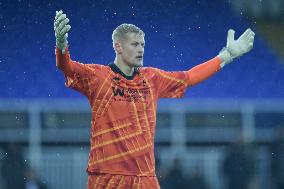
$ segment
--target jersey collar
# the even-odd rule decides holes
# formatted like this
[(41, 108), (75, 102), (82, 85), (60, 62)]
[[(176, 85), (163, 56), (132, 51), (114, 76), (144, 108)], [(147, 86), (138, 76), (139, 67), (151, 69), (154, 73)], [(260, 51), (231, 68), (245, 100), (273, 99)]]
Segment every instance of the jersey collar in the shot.
[(125, 78), (125, 79), (129, 80), (133, 80), (134, 76), (139, 73), (139, 69), (138, 68), (134, 68), (134, 71), (132, 76), (128, 76), (123, 73), (119, 68), (119, 67), (112, 62), (113, 63), (108, 64), (108, 65), (112, 70), (114, 72), (119, 74)]

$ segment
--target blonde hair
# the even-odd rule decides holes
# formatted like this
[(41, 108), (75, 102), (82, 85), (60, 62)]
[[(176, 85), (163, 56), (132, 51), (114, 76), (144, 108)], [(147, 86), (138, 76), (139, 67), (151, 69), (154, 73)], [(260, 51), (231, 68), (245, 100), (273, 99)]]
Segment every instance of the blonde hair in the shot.
[(114, 43), (121, 39), (124, 40), (126, 39), (126, 34), (129, 33), (134, 33), (140, 35), (145, 36), (145, 33), (138, 27), (132, 24), (127, 24), (125, 23), (120, 25), (113, 31), (112, 36), (113, 46), (114, 44)]

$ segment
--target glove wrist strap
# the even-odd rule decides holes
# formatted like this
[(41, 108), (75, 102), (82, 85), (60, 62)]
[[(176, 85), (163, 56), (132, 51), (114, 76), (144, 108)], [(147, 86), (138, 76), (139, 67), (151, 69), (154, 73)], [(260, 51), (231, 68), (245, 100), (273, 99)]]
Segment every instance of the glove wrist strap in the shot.
[(232, 57), (230, 52), (228, 48), (226, 47), (225, 47), (219, 52), (218, 56), (222, 61), (221, 65), (220, 63), (221, 68), (223, 67), (227, 64), (228, 64), (233, 61), (233, 57)]

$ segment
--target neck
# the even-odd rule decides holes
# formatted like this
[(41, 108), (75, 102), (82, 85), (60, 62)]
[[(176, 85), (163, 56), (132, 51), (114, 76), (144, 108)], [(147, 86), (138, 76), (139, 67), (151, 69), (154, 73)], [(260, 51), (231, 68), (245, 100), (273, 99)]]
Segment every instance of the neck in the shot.
[(132, 76), (134, 72), (134, 67), (131, 67), (126, 64), (120, 57), (116, 57), (114, 61), (114, 63), (124, 74), (128, 76)]

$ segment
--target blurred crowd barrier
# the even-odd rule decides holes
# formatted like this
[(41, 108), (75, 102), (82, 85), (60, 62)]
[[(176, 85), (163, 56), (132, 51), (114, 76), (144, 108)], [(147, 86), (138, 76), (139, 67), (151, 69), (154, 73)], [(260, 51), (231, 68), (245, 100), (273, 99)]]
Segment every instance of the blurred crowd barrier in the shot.
[[(201, 189), (277, 189), (283, 188), (284, 172), (284, 144), (283, 140), (284, 114), (284, 102), (275, 100), (263, 100), (259, 101), (247, 100), (228, 100), (192, 99), (190, 100), (161, 100), (158, 105), (156, 136), (155, 144), (156, 164), (156, 172), (163, 189), (176, 189), (180, 188)], [(0, 189), (11, 189), (11, 184), (17, 184), (18, 189), (42, 188), (61, 189), (70, 189), (85, 188), (87, 180), (86, 168), (89, 148), (89, 134), (91, 119), (88, 102), (84, 100), (57, 100), (28, 100), (0, 101)]]

